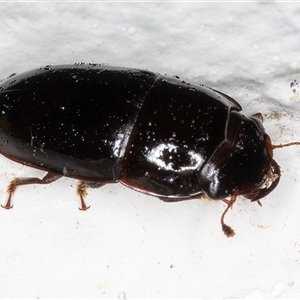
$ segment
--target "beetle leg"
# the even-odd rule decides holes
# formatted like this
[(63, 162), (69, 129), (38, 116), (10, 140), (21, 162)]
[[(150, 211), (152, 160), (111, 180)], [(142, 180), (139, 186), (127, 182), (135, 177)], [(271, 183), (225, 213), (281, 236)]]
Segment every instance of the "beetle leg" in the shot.
[(186, 198), (173, 198), (163, 197), (159, 197), (157, 198), (165, 202), (175, 202), (187, 200)]
[(221, 217), (221, 221), (222, 229), (224, 233), (227, 237), (233, 237), (235, 234), (234, 230), (224, 222), (224, 218), (229, 209), (231, 208), (236, 200), (236, 196), (234, 195), (232, 196), (231, 196), (230, 200), (224, 199), (223, 200), (227, 205), (227, 206)]
[(1, 207), (6, 209), (10, 209), (13, 207), (12, 202), (12, 196), (14, 193), (17, 187), (21, 185), (36, 184), (48, 184), (58, 179), (63, 176), (54, 173), (48, 172), (42, 179), (35, 177), (22, 177), (13, 179), (9, 184), (7, 188), (8, 198), (5, 205), (1, 205)]
[(228, 205), (230, 205), (231, 201), (231, 198), (230, 200), (226, 199), (221, 200)]
[(190, 200), (195, 200), (203, 197), (204, 198), (209, 199), (207, 200), (211, 200), (209, 198), (204, 195), (204, 194), (201, 193), (190, 197), (185, 197), (179, 198), (181, 197), (176, 198), (164, 197), (159, 197), (157, 198), (165, 202), (176, 202)]
[(252, 115), (252, 117), (256, 117), (258, 119), (262, 122), (263, 122), (263, 117), (261, 113), (256, 113)]
[(106, 184), (101, 183), (86, 181), (80, 181), (78, 185), (77, 186), (77, 194), (79, 195), (81, 204), (81, 207), (79, 207), (79, 210), (86, 210), (90, 208), (90, 206), (88, 206), (85, 204), (84, 197), (87, 195), (86, 188), (99, 188)]

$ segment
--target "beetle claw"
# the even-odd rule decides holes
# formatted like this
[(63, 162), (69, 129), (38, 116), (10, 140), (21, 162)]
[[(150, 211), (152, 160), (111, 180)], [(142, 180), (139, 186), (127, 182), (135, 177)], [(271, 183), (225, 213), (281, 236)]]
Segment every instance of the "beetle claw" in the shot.
[(82, 196), (80, 196), (81, 207), (79, 207), (79, 210), (84, 211), (90, 208), (91, 207), (86, 205), (84, 200)]
[(12, 194), (10, 193), (8, 197), (8, 199), (5, 205), (2, 205), (1, 203), (1, 207), (5, 209), (9, 209), (13, 208), (13, 205), (11, 203)]
[(9, 206), (11, 205), (2, 205), (1, 203), (1, 207), (5, 209), (12, 209), (13, 207), (13, 205)]

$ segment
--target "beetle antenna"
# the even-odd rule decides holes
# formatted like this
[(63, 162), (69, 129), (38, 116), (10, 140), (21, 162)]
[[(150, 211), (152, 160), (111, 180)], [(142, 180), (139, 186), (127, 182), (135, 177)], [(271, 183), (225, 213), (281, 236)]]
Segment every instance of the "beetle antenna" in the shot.
[(274, 149), (279, 148), (289, 147), (288, 146), (300, 145), (300, 142), (290, 142), (292, 143), (282, 144), (276, 145), (272, 145), (273, 150)]
[(227, 206), (221, 217), (221, 221), (222, 229), (224, 233), (227, 237), (233, 237), (235, 234), (234, 230), (224, 222), (224, 218), (229, 209), (231, 208), (236, 200), (236, 196), (234, 195), (232, 195), (230, 200), (223, 200), (227, 205)]

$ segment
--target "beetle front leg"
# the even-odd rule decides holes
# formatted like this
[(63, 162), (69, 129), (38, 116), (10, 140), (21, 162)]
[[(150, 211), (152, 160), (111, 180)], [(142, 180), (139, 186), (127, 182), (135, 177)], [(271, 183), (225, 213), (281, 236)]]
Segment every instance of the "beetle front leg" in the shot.
[(231, 208), (236, 200), (236, 196), (234, 195), (232, 196), (231, 196), (230, 200), (224, 199), (223, 200), (227, 205), (227, 206), (221, 217), (221, 221), (222, 229), (224, 233), (227, 237), (233, 237), (235, 234), (234, 230), (224, 222), (224, 218), (229, 209)]
[(86, 188), (99, 188), (105, 185), (104, 183), (100, 183), (87, 181), (80, 181), (78, 185), (77, 186), (77, 194), (79, 195), (81, 204), (81, 207), (79, 207), (79, 210), (84, 210), (82, 211), (89, 209), (90, 207), (85, 204), (84, 197), (87, 195)]
[(9, 209), (13, 208), (12, 201), (12, 196), (17, 188), (17, 187), (21, 185), (36, 184), (48, 184), (58, 179), (63, 176), (54, 173), (48, 172), (42, 179), (34, 177), (26, 177), (16, 178), (12, 180), (9, 184), (7, 188), (8, 198), (5, 205), (1, 205), (2, 208)]
[(256, 117), (258, 119), (262, 122), (263, 122), (263, 117), (261, 113), (256, 113), (252, 115), (252, 117)]

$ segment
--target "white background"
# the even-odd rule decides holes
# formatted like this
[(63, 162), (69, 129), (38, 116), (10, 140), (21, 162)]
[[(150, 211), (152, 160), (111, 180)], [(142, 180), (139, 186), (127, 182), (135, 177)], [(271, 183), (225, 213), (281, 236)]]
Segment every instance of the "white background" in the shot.
[[(91, 208), (85, 212), (79, 212), (74, 180), (62, 179), (48, 186), (26, 186), (19, 188), (14, 198), (14, 208), (9, 211), (0, 208), (0, 297), (63, 298), (222, 298), (285, 298), (300, 297), (300, 147), (291, 147), (275, 151), (274, 157), (281, 167), (282, 177), (278, 187), (262, 201), (263, 208), (240, 197), (225, 219), (237, 232), (234, 238), (226, 238), (220, 228), (220, 216), (225, 206), (221, 201), (188, 201), (180, 203), (165, 203), (155, 198), (132, 191), (118, 184), (107, 185), (101, 189), (90, 190), (86, 199)], [(242, 105), (245, 114), (263, 113), (266, 130), (275, 144), (300, 140), (300, 38), (299, 3), (229, 3), (25, 3), (0, 3), (0, 78), (50, 64), (65, 64), (79, 62), (106, 63), (112, 65), (147, 69), (164, 74), (177, 75), (187, 80), (207, 85), (233, 97)], [(12, 162), (1, 156), (0, 188), (2, 203), (6, 200), (5, 190), (8, 182), (16, 176), (44, 176), (42, 172)]]

